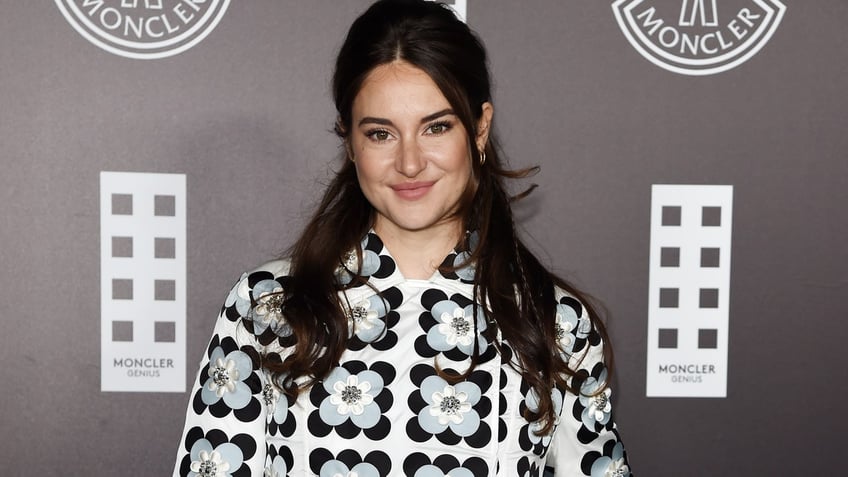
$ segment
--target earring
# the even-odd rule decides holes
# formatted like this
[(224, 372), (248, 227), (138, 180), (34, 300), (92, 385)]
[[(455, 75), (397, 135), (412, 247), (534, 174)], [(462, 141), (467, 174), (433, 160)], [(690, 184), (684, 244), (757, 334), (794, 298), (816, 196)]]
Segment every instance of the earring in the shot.
[(486, 154), (483, 150), (481, 153), (480, 151), (480, 157), (479, 161), (481, 166), (485, 164), (486, 160)]

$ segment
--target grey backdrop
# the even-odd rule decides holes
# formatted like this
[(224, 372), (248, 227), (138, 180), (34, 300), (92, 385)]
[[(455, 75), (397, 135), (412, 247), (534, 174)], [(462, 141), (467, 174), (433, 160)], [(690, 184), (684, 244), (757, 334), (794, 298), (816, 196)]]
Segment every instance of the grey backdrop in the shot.
[[(790, 1), (782, 24), (762, 52), (738, 68), (712, 77), (687, 77), (663, 71), (640, 57), (618, 30), (608, 1), (562, 0), (468, 0), (469, 23), (486, 41), (496, 82), (496, 123), (513, 166), (542, 165), (538, 192), (518, 211), (531, 241), (553, 267), (604, 301), (618, 355), (617, 416), (634, 470), (641, 476), (819, 475), (844, 470), (845, 378), (848, 286), (845, 206), (848, 202), (848, 96), (845, 91), (848, 68), (848, 3), (844, 0)], [(0, 1), (0, 192), (3, 208), (0, 218), (0, 300), (5, 327), (0, 354), (5, 402), (0, 413), (2, 475), (168, 475), (172, 468), (188, 394), (100, 393), (98, 171), (175, 172), (188, 174), (188, 380), (192, 379), (223, 298), (240, 272), (274, 255), (290, 243), (332, 167), (339, 147), (330, 130), (334, 117), (328, 91), (333, 56), (349, 23), (369, 1), (234, 1), (218, 27), (199, 45), (176, 57), (152, 61), (128, 60), (97, 49), (71, 28), (52, 1)], [(648, 263), (651, 184), (733, 184), (734, 192), (728, 395), (726, 399), (645, 398)]]

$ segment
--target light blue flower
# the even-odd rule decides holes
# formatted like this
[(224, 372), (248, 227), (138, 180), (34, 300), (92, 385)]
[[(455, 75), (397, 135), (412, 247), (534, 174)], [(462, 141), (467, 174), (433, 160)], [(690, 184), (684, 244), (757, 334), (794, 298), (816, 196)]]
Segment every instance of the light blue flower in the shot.
[(477, 248), (479, 241), (479, 236), (476, 231), (470, 233), (467, 240), (469, 251), (463, 251), (456, 254), (453, 261), (453, 266), (458, 267), (455, 272), (457, 276), (466, 281), (473, 281), (475, 276), (476, 266), (468, 261), (473, 251)]
[(376, 295), (369, 298), (361, 300), (353, 304), (347, 312), (348, 316), (348, 326), (351, 336), (355, 334), (360, 340), (366, 343), (372, 342), (382, 336), (386, 328), (386, 324), (381, 318), (385, 316), (388, 312), (385, 301)]
[(628, 477), (631, 475), (629, 467), (624, 456), (624, 448), (621, 442), (617, 442), (613, 449), (610, 456), (602, 456), (595, 461), (591, 467), (591, 477)]
[[(543, 423), (537, 420), (530, 423), (527, 429), (529, 440), (535, 445), (540, 443), (546, 447), (549, 445), (553, 435), (552, 431), (546, 434), (539, 434), (543, 427)], [(529, 410), (535, 413), (539, 411), (539, 399), (538, 394), (534, 388), (531, 388), (524, 401)], [(562, 410), (563, 401), (563, 397), (560, 391), (554, 388), (551, 392), (551, 397), (554, 407), (554, 413), (557, 417), (557, 422), (559, 421), (559, 417)]]
[(468, 260), (471, 254), (467, 252), (460, 252), (454, 257), (453, 264), (454, 267), (458, 267), (455, 272), (457, 276), (466, 281), (473, 281), (475, 276), (476, 268)]
[(268, 410), (268, 416), (274, 420), (278, 424), (284, 424), (288, 416), (288, 400), (282, 395), (277, 387), (270, 383), (266, 383), (263, 389), (263, 399)]
[(345, 254), (343, 262), (337, 269), (335, 273), (338, 281), (341, 285), (346, 285), (352, 281), (358, 271), (358, 276), (367, 277), (373, 274), (379, 270), (381, 264), (380, 259), (378, 254), (371, 250), (365, 249), (368, 242), (368, 234), (361, 242), (362, 257), (361, 270), (358, 257), (355, 250), (351, 250)]
[(374, 398), (382, 392), (384, 385), (383, 379), (377, 372), (368, 370), (352, 375), (344, 367), (336, 367), (323, 382), (324, 389), (330, 394), (321, 403), (319, 410), (319, 415), (324, 422), (331, 426), (337, 426), (349, 419), (357, 426), (364, 429), (371, 428), (379, 422), (381, 411), (378, 405), (374, 402)]
[(252, 320), (254, 324), (254, 334), (261, 335), (269, 326), (275, 334), (281, 337), (286, 337), (292, 335), (292, 329), (286, 320), (282, 310), (284, 299), (283, 289), (276, 280), (267, 279), (259, 282), (253, 287), (253, 295), (256, 300), (256, 305), (249, 311), (248, 318)]
[(240, 316), (246, 316), (251, 307), (250, 290), (248, 277), (248, 273), (243, 273), (238, 282), (230, 291), (225, 301), (225, 307), (230, 307), (234, 305)]
[(287, 466), (283, 458), (278, 455), (273, 460), (269, 465), (267, 465), (264, 471), (264, 477), (285, 477), (288, 472)]
[(243, 381), (252, 374), (252, 359), (245, 353), (239, 350), (233, 351), (225, 356), (222, 347), (216, 347), (212, 352), (207, 373), (209, 377), (204, 384), (201, 394), (202, 402), (208, 406), (217, 403), (222, 397), (226, 405), (232, 409), (242, 409), (249, 403), (252, 395), (250, 388)]
[(212, 444), (206, 439), (199, 439), (192, 447), (190, 453), (191, 460), (189, 477), (230, 477), (231, 473), (239, 469), (243, 463), (243, 454), (240, 448), (234, 444), (230, 443), (225, 443), (213, 448)]
[(431, 310), (431, 314), (439, 324), (430, 328), (427, 334), (427, 343), (434, 349), (438, 351), (447, 351), (455, 347), (468, 356), (473, 354), (475, 342), (479, 343), (479, 353), (483, 354), (486, 350), (488, 345), (485, 339), (479, 336), (487, 327), (482, 311), (478, 310), (476, 321), (477, 329), (475, 335), (474, 322), (474, 304), (462, 307), (452, 300), (443, 300), (436, 303)]
[(378, 469), (371, 464), (364, 462), (357, 464), (350, 468), (342, 462), (337, 460), (330, 460), (322, 465), (320, 472), (320, 477), (381, 477)]
[(611, 390), (608, 386), (602, 392), (598, 392), (606, 381), (607, 377), (607, 373), (605, 368), (597, 379), (591, 376), (584, 381), (580, 389), (579, 402), (584, 408), (580, 418), (587, 429), (593, 430), (596, 423), (605, 425), (610, 421), (612, 408), (610, 400)]
[(414, 477), (474, 477), (473, 473), (468, 469), (458, 467), (450, 470), (446, 473), (443, 473), (441, 469), (434, 465), (425, 465), (417, 470), (413, 476)]
[(480, 423), (479, 413), (472, 407), (478, 403), (482, 395), (480, 388), (473, 382), (465, 381), (452, 386), (439, 376), (429, 376), (421, 383), (420, 392), (422, 397), (428, 405), (419, 411), (418, 422), (422, 429), (431, 434), (439, 434), (449, 428), (458, 436), (465, 437), (472, 435), (477, 431)]

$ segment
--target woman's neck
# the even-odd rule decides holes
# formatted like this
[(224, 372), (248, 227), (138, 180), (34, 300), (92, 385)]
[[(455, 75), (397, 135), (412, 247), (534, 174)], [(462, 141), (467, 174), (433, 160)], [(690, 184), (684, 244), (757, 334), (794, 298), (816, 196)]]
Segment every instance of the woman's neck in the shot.
[(444, 259), (456, 246), (462, 234), (461, 225), (458, 221), (435, 225), (423, 230), (408, 230), (400, 228), (393, 224), (378, 221), (373, 228), (394, 259), (402, 275), (408, 279), (429, 279), (440, 265)]

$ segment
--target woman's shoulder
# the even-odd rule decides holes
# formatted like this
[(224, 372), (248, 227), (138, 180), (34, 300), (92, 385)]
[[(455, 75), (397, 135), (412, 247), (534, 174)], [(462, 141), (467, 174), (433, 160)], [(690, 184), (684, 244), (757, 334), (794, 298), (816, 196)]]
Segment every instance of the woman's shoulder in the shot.
[(230, 290), (225, 300), (221, 315), (229, 321), (241, 323), (246, 331), (262, 344), (265, 345), (275, 341), (286, 342), (291, 338), (292, 332), (285, 318), (283, 308), (284, 292), (291, 262), (287, 259), (276, 259), (262, 264), (242, 273)]
[(271, 283), (266, 282), (273, 281), (282, 287), (282, 283), (289, 274), (290, 264), (290, 260), (286, 259), (275, 259), (264, 263), (242, 273), (230, 290), (226, 306), (240, 299), (249, 303), (251, 298), (259, 298), (252, 293), (259, 290), (264, 291), (264, 288), (271, 286), (277, 288)]
[(241, 279), (249, 277), (271, 276), (274, 278), (280, 278), (288, 275), (290, 269), (291, 263), (290, 259), (286, 258), (280, 258), (268, 261), (257, 266), (252, 269), (247, 271), (242, 274)]

